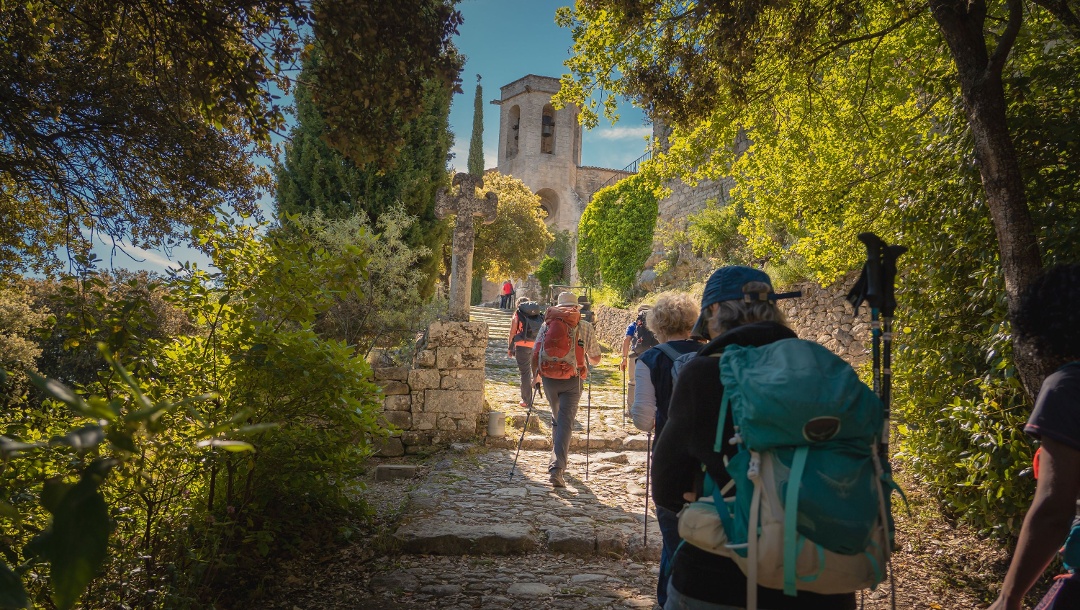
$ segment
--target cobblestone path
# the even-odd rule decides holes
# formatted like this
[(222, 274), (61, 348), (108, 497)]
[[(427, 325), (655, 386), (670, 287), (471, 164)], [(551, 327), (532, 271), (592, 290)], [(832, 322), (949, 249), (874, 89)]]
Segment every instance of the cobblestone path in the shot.
[[(366, 498), (392, 528), (387, 535), (337, 550), (313, 564), (309, 558), (286, 570), (289, 574), (268, 588), (277, 601), (266, 607), (289, 609), (334, 608), (409, 610), (433, 608), (468, 609), (654, 608), (660, 540), (652, 505), (645, 509), (647, 439), (622, 419), (622, 379), (613, 356), (607, 352), (594, 373), (591, 411), (583, 398), (572, 445), (565, 489), (553, 489), (546, 478), (550, 447), (550, 413), (546, 401), (539, 398), (511, 479), (511, 469), (527, 410), (519, 406), (517, 363), (505, 355), (510, 313), (473, 307), (473, 319), (489, 322), (486, 397), (491, 410), (505, 412), (508, 423), (505, 438), (489, 438), (483, 443), (456, 445), (444, 452), (382, 461), (417, 465), (415, 478), (389, 481), (369, 480)], [(944, 606), (924, 594), (901, 571), (899, 608), (972, 607), (969, 600), (957, 605), (945, 595)], [(889, 608), (884, 586), (865, 598), (865, 608), (876, 610)], [(587, 474), (585, 430), (588, 423), (590, 435)]]
[[(633, 434), (631, 423), (623, 425), (621, 376), (608, 354), (594, 373), (591, 404), (583, 397), (571, 452), (566, 489), (554, 490), (547, 481), (551, 417), (546, 401), (540, 395), (513, 475), (509, 476), (527, 409), (520, 407), (516, 361), (507, 357), (506, 342), (511, 314), (494, 309), (473, 308), (473, 319), (489, 322), (486, 398), (491, 409), (507, 414), (506, 437), (490, 440), (484, 445), (459, 445), (425, 469), (422, 477), (413, 481), (393, 542), (402, 554), (376, 559), (363, 576), (373, 604), (391, 608), (653, 608), (660, 538), (651, 506), (645, 519), (646, 437)], [(371, 495), (393, 496), (393, 488), (404, 481), (372, 483)], [(586, 481), (586, 423), (589, 428), (589, 467)]]

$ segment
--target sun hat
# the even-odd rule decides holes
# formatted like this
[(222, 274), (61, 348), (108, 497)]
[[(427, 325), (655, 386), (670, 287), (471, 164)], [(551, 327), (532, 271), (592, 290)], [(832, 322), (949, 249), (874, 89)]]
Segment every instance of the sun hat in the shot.
[(580, 307), (577, 296), (571, 292), (565, 291), (558, 294), (557, 306), (567, 306)]
[[(700, 315), (691, 332), (691, 336), (708, 338), (708, 307), (715, 303), (733, 300), (742, 300), (748, 303), (759, 301), (770, 301), (801, 296), (799, 291), (778, 294), (773, 291), (770, 277), (764, 271), (744, 266), (725, 266), (713, 272), (707, 281), (703, 292)], [(768, 290), (757, 292), (744, 292), (742, 287), (751, 282), (760, 282), (768, 285)]]

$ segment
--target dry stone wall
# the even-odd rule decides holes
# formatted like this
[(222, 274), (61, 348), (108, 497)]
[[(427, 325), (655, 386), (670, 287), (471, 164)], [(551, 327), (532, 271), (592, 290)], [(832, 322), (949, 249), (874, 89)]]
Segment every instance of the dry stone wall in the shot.
[(625, 309), (609, 307), (604, 305), (596, 305), (595, 331), (600, 342), (614, 351), (619, 352), (625, 335), (627, 326), (635, 320), (635, 313)]
[[(857, 368), (871, 357), (868, 348), (870, 337), (869, 317), (864, 307), (861, 316), (856, 317), (846, 299), (847, 291), (854, 281), (855, 277), (849, 277), (825, 288), (811, 282), (802, 283), (782, 290), (802, 290), (802, 297), (778, 301), (778, 305), (787, 318), (789, 324), (799, 337), (816, 341), (840, 356)], [(633, 311), (599, 305), (596, 309), (597, 317), (596, 326), (600, 341), (617, 350), (627, 326), (635, 317)]]
[(488, 340), (488, 325), (483, 322), (434, 322), (429, 327), (411, 366), (374, 368), (375, 381), (385, 393), (382, 418), (397, 429), (390, 438), (379, 440), (379, 455), (390, 457), (419, 452), (422, 448), (476, 437), (482, 428), (481, 416), (484, 404), (485, 353)]

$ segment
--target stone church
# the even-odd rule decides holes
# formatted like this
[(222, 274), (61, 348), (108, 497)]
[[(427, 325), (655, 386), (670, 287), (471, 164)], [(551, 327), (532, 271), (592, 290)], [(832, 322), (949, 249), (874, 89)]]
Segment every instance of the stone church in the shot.
[[(632, 174), (637, 164), (621, 170), (581, 165), (582, 129), (578, 121), (578, 107), (569, 105), (557, 111), (551, 104), (551, 98), (560, 88), (560, 79), (546, 76), (527, 75), (500, 88), (500, 97), (490, 103), (500, 106), (499, 144), (496, 171), (519, 179), (540, 197), (542, 207), (548, 213), (547, 224), (554, 231), (565, 230), (576, 236), (580, 218), (593, 194), (598, 190)], [(668, 185), (673, 193), (660, 202), (659, 213), (661, 220), (683, 222), (689, 214), (704, 207), (707, 200), (726, 201), (730, 185), (720, 182), (699, 184), (693, 187), (677, 182)], [(497, 299), (498, 285), (484, 281), (483, 300), (488, 301)], [(576, 283), (576, 265), (571, 261), (571, 281)], [(655, 260), (662, 253), (657, 244)]]

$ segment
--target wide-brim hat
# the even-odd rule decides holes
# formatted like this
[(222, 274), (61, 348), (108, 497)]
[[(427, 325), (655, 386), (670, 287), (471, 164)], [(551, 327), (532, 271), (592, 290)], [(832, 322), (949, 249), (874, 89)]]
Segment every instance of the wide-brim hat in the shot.
[[(801, 296), (801, 292), (775, 293), (772, 288), (771, 278), (764, 271), (744, 266), (727, 266), (715, 270), (707, 281), (703, 293), (699, 317), (691, 331), (691, 338), (710, 339), (708, 328), (708, 307), (715, 303), (733, 300), (741, 300), (748, 303), (760, 301), (773, 301)], [(760, 282), (768, 285), (768, 290), (756, 292), (744, 292), (742, 287), (751, 282)]]
[(580, 304), (576, 295), (571, 292), (565, 291), (558, 294), (557, 306), (567, 306), (580, 307)]

